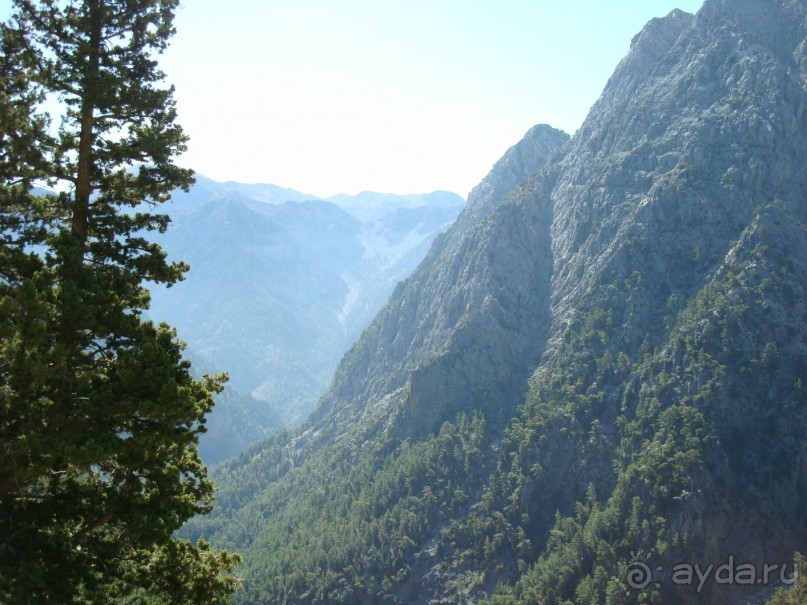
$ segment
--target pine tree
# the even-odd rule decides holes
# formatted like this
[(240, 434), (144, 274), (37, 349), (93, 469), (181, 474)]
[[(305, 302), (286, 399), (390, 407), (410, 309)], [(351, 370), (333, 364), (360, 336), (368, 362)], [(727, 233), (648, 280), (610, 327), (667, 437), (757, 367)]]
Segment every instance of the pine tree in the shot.
[[(15, 0), (13, 19), (0, 27), (0, 384), (0, 603), (219, 603), (236, 587), (231, 572), (239, 557), (171, 537), (189, 517), (209, 511), (213, 488), (197, 453), (198, 437), (224, 377), (193, 378), (174, 330), (145, 320), (149, 282), (170, 285), (181, 279), (188, 266), (167, 261), (165, 253), (147, 237), (149, 231), (165, 231), (169, 218), (152, 211), (177, 188), (189, 188), (193, 174), (172, 162), (187, 140), (177, 123), (172, 88), (165, 85), (155, 60), (173, 33), (174, 0)], [(47, 184), (59, 193), (37, 194), (36, 184)], [(47, 114), (40, 107), (60, 107)]]

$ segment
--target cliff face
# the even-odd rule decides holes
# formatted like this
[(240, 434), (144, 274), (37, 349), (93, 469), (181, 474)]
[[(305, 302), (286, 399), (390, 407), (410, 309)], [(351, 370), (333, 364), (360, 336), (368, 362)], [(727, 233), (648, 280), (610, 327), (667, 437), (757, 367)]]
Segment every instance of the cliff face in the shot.
[(463, 212), (449, 231), (439, 238), (413, 276), (398, 285), (387, 304), (366, 333), (344, 358), (331, 390), (325, 395), (312, 419), (312, 426), (331, 430), (343, 421), (352, 425), (367, 412), (377, 413), (371, 402), (386, 398), (381, 426), (400, 437), (426, 434), (461, 409), (483, 408), (506, 420), (523, 391), (527, 372), (533, 368), (543, 347), (543, 340), (534, 336), (546, 332), (549, 280), (552, 272), (549, 233), (552, 209), (538, 198), (537, 190), (516, 188), (535, 172), (569, 139), (566, 134), (546, 126), (537, 126), (505, 154), (482, 183), (473, 190)]
[[(596, 601), (625, 583), (624, 565), (641, 550), (648, 563), (669, 570), (671, 560), (722, 563), (730, 556), (759, 565), (786, 560), (803, 543), (804, 451), (803, 393), (805, 330), (805, 174), (805, 14), (802, 2), (707, 2), (696, 17), (677, 12), (651, 23), (640, 33), (557, 167), (559, 176), (551, 193), (553, 210), (552, 247), (555, 270), (551, 285), (549, 346), (533, 376), (525, 408), (514, 420), (500, 454), (498, 506), (530, 536), (565, 527), (570, 542), (592, 533), (612, 550), (606, 557), (604, 544), (584, 549), (576, 563), (550, 580), (550, 566), (563, 558), (564, 545), (540, 542), (541, 559), (521, 580), (511, 598), (562, 600), (572, 586)], [(711, 602), (740, 597), (741, 587), (706, 585), (698, 594), (668, 577), (655, 589), (656, 599)], [(601, 499), (573, 522), (571, 513), (592, 486)], [(648, 539), (630, 525), (629, 509), (661, 538)], [(562, 523), (552, 517), (557, 509), (571, 517)]]
[[(800, 163), (804, 150), (804, 78), (797, 75), (795, 58), (803, 47), (803, 32), (791, 31), (799, 16), (787, 13), (801, 8), (795, 4), (788, 8), (765, 2), (707, 3), (697, 18), (675, 11), (665, 18), (652, 21), (634, 40), (630, 52), (616, 71), (561, 164), (562, 175), (553, 193), (556, 216), (552, 232), (558, 274), (553, 282), (553, 301), (574, 300), (600, 275), (622, 277), (649, 266), (665, 288), (684, 301), (727, 252), (727, 246), (750, 221), (754, 208), (786, 194), (793, 196), (801, 185)], [(629, 243), (646, 244), (648, 249), (632, 258), (624, 250)], [(699, 249), (698, 262), (691, 262), (696, 245)], [(559, 301), (559, 314), (568, 312)]]
[[(300, 431), (279, 436), (217, 471), (222, 493), (215, 516), (188, 529), (246, 553), (244, 602), (476, 602), (489, 596), (495, 602), (723, 602), (771, 592), (771, 582), (685, 584), (669, 574), (677, 562), (719, 566), (731, 557), (757, 567), (787, 562), (807, 538), (802, 512), (807, 504), (807, 391), (807, 10), (802, 2), (784, 0), (708, 0), (696, 17), (677, 11), (647, 24), (574, 138), (538, 126), (504, 156), (471, 196), (461, 217), (435, 244), (413, 276), (397, 287), (385, 308), (345, 357), (317, 411)], [(628, 573), (641, 563), (656, 576), (639, 587)]]

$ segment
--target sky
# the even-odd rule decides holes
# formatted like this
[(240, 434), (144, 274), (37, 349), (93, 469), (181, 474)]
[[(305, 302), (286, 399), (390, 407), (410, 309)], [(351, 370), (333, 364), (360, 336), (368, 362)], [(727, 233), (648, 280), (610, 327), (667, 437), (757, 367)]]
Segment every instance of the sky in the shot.
[[(534, 124), (545, 123), (573, 134), (599, 96), (614, 68), (629, 49), (630, 40), (650, 18), (667, 15), (674, 7), (696, 13), (703, 0), (355, 0), (184, 0), (174, 19), (177, 32), (160, 62), (169, 82), (175, 85), (180, 124), (190, 137), (189, 149), (177, 162), (215, 180), (271, 183), (319, 196), (368, 190), (402, 194), (446, 190), (465, 195), (484, 177), (498, 158)], [(7, 16), (10, 0), (0, 0), (0, 16)]]

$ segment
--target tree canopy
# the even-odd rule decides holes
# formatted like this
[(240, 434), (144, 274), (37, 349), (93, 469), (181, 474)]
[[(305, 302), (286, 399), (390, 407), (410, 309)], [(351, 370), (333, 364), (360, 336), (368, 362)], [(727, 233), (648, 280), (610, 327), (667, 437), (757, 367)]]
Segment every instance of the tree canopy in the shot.
[(168, 261), (165, 253), (147, 234), (166, 230), (169, 218), (153, 211), (174, 189), (190, 187), (193, 172), (173, 164), (187, 140), (176, 120), (172, 86), (167, 86), (155, 60), (171, 37), (177, 0), (14, 0), (14, 17), (0, 27), (0, 515), (0, 602), (29, 603), (83, 602), (210, 603), (224, 602), (237, 583), (230, 574), (239, 557), (171, 537), (188, 518), (209, 511), (213, 490), (197, 452), (197, 440), (224, 376), (193, 377), (175, 332), (168, 325), (156, 325), (142, 316), (149, 304), (148, 283), (171, 285), (181, 279), (188, 266)]

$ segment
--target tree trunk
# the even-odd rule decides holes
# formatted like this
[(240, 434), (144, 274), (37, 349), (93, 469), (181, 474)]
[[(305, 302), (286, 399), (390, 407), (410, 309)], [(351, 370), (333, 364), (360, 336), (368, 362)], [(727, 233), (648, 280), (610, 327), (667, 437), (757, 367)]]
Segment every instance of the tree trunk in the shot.
[(78, 153), (78, 165), (75, 195), (75, 202), (72, 219), (72, 232), (82, 243), (86, 242), (88, 235), (88, 221), (90, 198), (92, 192), (91, 175), (92, 133), (94, 117), (94, 106), (85, 98), (82, 103), (81, 114), (81, 126)]
[(102, 37), (102, 19), (101, 8), (97, 2), (89, 2), (90, 20), (89, 45), (89, 65), (84, 77), (83, 94), (81, 104), (77, 175), (74, 206), (72, 220), (72, 231), (82, 244), (86, 242), (89, 232), (89, 222), (90, 200), (93, 189), (92, 182), (92, 167), (93, 161), (92, 152), (94, 117), (94, 99), (98, 83)]

